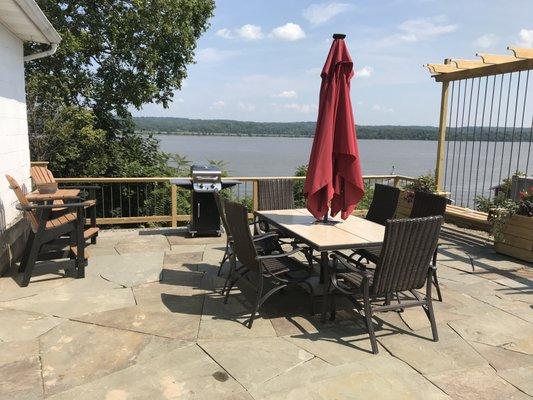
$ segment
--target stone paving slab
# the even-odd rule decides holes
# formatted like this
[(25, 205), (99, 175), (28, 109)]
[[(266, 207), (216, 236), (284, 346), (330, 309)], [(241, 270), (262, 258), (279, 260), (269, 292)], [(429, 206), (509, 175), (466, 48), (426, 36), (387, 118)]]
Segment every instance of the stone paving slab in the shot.
[(36, 338), (61, 323), (61, 319), (37, 313), (13, 309), (0, 309), (0, 340), (4, 342), (21, 341)]
[(26, 359), (4, 364), (0, 364), (0, 398), (5, 399), (13, 399), (28, 400), (41, 399), (43, 395), (41, 376), (41, 365), (37, 356)]
[(69, 399), (87, 400), (102, 399), (211, 399), (227, 400), (232, 399), (249, 399), (244, 392), (243, 388), (211, 359), (198, 347), (194, 345), (165, 353), (147, 362), (135, 365), (60, 394), (49, 398), (52, 400)]
[[(36, 295), (2, 303), (2, 306), (6, 308), (22, 310), (67, 318), (99, 311), (103, 311), (136, 305), (131, 289), (120, 287), (113, 283), (107, 282), (99, 278), (86, 278), (73, 281), (49, 291), (44, 291)], [(85, 283), (86, 287), (82, 290), (79, 288)], [(95, 284), (95, 289), (91, 288), (91, 283)], [(100, 287), (99, 285), (105, 286), (105, 288)]]
[(157, 281), (159, 280), (163, 263), (164, 252), (144, 252), (146, 253), (118, 255), (100, 256), (91, 258), (89, 266), (87, 269), (87, 275), (92, 276), (100, 276), (106, 280), (120, 285), (129, 287), (143, 283)]
[(170, 342), (163, 339), (124, 330), (113, 329), (90, 324), (71, 321), (67, 321), (40, 337), (40, 344), (44, 385), (46, 395), (51, 395), (88, 382), (134, 364), (142, 352), (150, 353), (152, 357), (158, 355), (161, 350), (168, 350), (165, 345)]
[(135, 306), (97, 313), (89, 314), (79, 317), (77, 320), (102, 326), (131, 331), (175, 339), (180, 339), (186, 341), (195, 341), (197, 337), (200, 320), (200, 313), (196, 314), (176, 313), (170, 317), (167, 312), (156, 311), (152, 308), (140, 306)]
[(520, 391), (503, 379), (497, 375), (495, 371), (489, 366), (483, 366), (481, 367), (460, 369), (442, 373), (428, 375), (428, 378), (453, 398), (459, 400), (480, 400), (478, 399), (491, 400), (510, 399), (515, 400), (530, 399), (530, 396)]
[(198, 344), (227, 371), (247, 389), (263, 383), (303, 363), (312, 359), (314, 355), (280, 338), (267, 338), (255, 339), (247, 338), (243, 340), (221, 341), (203, 341)]

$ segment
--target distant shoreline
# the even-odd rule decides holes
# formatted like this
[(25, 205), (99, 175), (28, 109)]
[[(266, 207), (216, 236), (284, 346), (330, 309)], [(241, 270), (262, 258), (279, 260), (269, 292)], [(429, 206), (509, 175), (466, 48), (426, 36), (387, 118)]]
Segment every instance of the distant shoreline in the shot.
[[(294, 138), (311, 139), (315, 136), (292, 135), (268, 134), (251, 134), (229, 133), (211, 133), (189, 132), (171, 132), (149, 131), (135, 131), (135, 133), (145, 135), (152, 135), (175, 136), (191, 136), (214, 137), (279, 137)], [(392, 138), (388, 137), (384, 138), (377, 137), (367, 138), (363, 137), (359, 140), (409, 140), (432, 141), (437, 141), (437, 138)]]

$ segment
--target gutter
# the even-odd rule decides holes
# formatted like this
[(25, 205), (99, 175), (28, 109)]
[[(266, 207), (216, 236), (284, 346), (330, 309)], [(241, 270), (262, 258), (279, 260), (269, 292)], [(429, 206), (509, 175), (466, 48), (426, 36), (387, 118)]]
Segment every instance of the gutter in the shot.
[(56, 51), (58, 47), (59, 43), (51, 43), (50, 45), (50, 49), (45, 51), (34, 53), (23, 57), (23, 61), (26, 62), (46, 57), (53, 55)]

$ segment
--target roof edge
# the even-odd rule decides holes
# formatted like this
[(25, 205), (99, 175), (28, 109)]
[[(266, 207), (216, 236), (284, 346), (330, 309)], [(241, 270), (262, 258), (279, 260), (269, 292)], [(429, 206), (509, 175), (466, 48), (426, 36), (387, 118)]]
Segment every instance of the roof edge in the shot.
[(61, 42), (61, 37), (47, 18), (46, 16), (34, 0), (13, 0), (21, 9), (35, 25), (41, 32), (50, 44), (57, 44)]

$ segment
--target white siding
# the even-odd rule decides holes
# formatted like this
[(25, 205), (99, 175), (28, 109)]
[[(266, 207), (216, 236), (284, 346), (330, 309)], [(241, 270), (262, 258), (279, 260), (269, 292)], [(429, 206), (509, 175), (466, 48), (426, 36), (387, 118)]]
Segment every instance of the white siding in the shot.
[(29, 175), (30, 161), (27, 122), (26, 110), (23, 53), (23, 42), (14, 36), (0, 24), (0, 233), (17, 219), (19, 213), (14, 207), (17, 202), (13, 192), (9, 187), (5, 177), (6, 173), (12, 176), (25, 188), (29, 189), (31, 185)]

